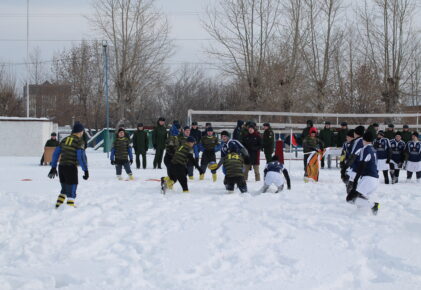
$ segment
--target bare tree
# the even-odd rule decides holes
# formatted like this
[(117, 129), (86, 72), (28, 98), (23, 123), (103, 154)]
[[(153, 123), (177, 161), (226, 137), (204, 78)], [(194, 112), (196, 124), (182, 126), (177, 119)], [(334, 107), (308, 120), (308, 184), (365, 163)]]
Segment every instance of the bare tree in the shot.
[(102, 61), (103, 57), (101, 53), (102, 46), (99, 42), (94, 42), (90, 44), (84, 41), (79, 45), (63, 51), (54, 57), (53, 66), (57, 83), (70, 84), (73, 98), (72, 104), (75, 106), (74, 116), (85, 124), (89, 128), (101, 128), (104, 124), (104, 110), (103, 77)]
[[(132, 112), (139, 110), (139, 106), (146, 106), (142, 99), (152, 93), (162, 81), (162, 76), (165, 72), (164, 62), (171, 53), (171, 46), (168, 37), (169, 30), (167, 20), (153, 8), (154, 0), (96, 0), (94, 3), (95, 15), (92, 20), (97, 28), (112, 45), (111, 62), (112, 79), (115, 90), (115, 104), (118, 109), (118, 123), (122, 122), (129, 117), (137, 116)], [(137, 121), (132, 119), (131, 124)]]
[(16, 88), (16, 81), (10, 72), (9, 73), (4, 65), (0, 64), (0, 116), (22, 116), (23, 112), (23, 106), (22, 99), (18, 96)]
[(209, 52), (221, 60), (222, 64), (221, 68), (226, 72), (242, 80), (248, 86), (248, 100), (254, 106), (259, 103), (261, 97), (261, 93), (262, 74), (269, 57), (269, 50), (275, 34), (277, 21), (280, 14), (280, 1), (274, 0), (239, 0), (235, 1), (227, 0), (218, 0), (213, 7), (209, 7), (207, 11), (207, 20), (204, 26), (210, 36), (216, 40), (218, 45), (211, 48)]
[(32, 84), (38, 85), (47, 80), (48, 78), (46, 64), (41, 59), (41, 50), (39, 47), (35, 47), (30, 53), (29, 55), (30, 81)]
[(314, 108), (319, 112), (323, 112), (329, 94), (328, 90), (328, 83), (332, 67), (331, 62), (340, 38), (341, 31), (337, 27), (337, 18), (341, 8), (342, 0), (304, 0), (306, 15), (306, 28), (307, 34), (305, 39), (302, 43), (302, 56), (312, 84), (315, 90), (314, 96), (310, 100), (310, 106)]
[(386, 112), (398, 112), (403, 88), (414, 71), (411, 71), (410, 61), (414, 59), (414, 55), (417, 47), (420, 43), (419, 38), (413, 29), (412, 20), (416, 5), (416, 0), (373, 0), (369, 2), (365, 0), (365, 6), (361, 9), (360, 13), (363, 26), (362, 30), (365, 37), (365, 48), (368, 59), (376, 69), (374, 73), (378, 76), (382, 89), (382, 96)]

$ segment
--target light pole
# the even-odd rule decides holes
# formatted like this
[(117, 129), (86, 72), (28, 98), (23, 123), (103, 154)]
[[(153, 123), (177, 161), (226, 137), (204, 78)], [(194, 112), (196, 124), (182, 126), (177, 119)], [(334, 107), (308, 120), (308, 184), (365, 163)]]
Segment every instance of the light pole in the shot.
[(29, 88), (30, 76), (29, 67), (30, 69), (29, 60), (29, 0), (27, 0), (27, 31), (26, 44), (27, 62), (27, 74), (26, 93), (26, 98), (27, 96), (26, 104), (27, 118), (29, 118)]
[(102, 42), (103, 48), (104, 66), (103, 70), (104, 76), (104, 89), (106, 104), (106, 127), (104, 139), (104, 149), (107, 153), (107, 157), (109, 157), (110, 147), (109, 125), (109, 101), (108, 80), (108, 47), (106, 39)]

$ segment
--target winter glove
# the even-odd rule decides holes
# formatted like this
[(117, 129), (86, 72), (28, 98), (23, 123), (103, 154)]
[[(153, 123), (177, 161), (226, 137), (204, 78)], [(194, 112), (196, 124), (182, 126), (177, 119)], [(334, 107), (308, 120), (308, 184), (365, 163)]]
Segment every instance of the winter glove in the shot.
[(131, 159), (130, 162), (131, 166), (133, 163), (133, 159)]
[(157, 149), (157, 145), (155, 144), (153, 144), (153, 148), (156, 150)]
[(115, 165), (115, 160), (111, 160), (111, 165)]
[(388, 164), (390, 164), (390, 159), (387, 159), (386, 162)]
[(403, 164), (401, 161), (400, 163), (398, 163), (397, 167), (400, 168), (402, 168)]
[(84, 180), (88, 180), (89, 176), (89, 171), (88, 170), (84, 172), (83, 178)]
[(54, 177), (58, 175), (57, 170), (55, 167), (52, 167), (48, 175), (49, 178), (51, 179), (56, 178)]

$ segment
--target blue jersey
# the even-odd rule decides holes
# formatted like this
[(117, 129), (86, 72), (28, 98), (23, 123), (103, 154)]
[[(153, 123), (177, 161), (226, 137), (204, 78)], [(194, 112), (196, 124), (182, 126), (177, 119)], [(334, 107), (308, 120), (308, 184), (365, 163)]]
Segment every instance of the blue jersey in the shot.
[(268, 163), (265, 168), (267, 172), (271, 172), (269, 171), (280, 173), (284, 168), (283, 164), (278, 161), (273, 161), (269, 163)]
[(343, 153), (341, 154), (344, 154), (344, 152), (347, 160), (350, 156), (352, 148), (353, 143), (353, 139), (352, 141), (343, 143), (342, 147), (342, 151)]
[(365, 164), (364, 169), (360, 172), (356, 172), (359, 173), (361, 177), (362, 176), (370, 176), (375, 178), (379, 178), (378, 174), (375, 149), (374, 149), (372, 144), (369, 144), (365, 146), (360, 150), (359, 163), (364, 162)]
[(239, 154), (243, 152), (244, 152), (245, 147), (239, 141), (234, 139), (231, 139), (227, 141), (229, 142), (221, 142), (221, 157), (225, 157), (229, 152), (230, 150), (233, 151), (231, 150), (237, 151), (235, 152)]
[(385, 138), (375, 139), (373, 147), (375, 148), (376, 152), (377, 159), (382, 160), (387, 159), (390, 157), (390, 153), (391, 147), (389, 139)]
[(403, 162), (403, 154), (406, 145), (404, 141), (401, 141), (403, 140), (398, 141), (395, 139), (394, 139), (390, 141), (390, 144), (392, 152), (391, 160), (392, 160), (397, 163), (399, 163)]
[(359, 157), (361, 153), (361, 149), (365, 146), (363, 144), (363, 140), (360, 136), (359, 138), (355, 139), (351, 150), (351, 155), (355, 155), (356, 157), (351, 167), (354, 172), (356, 171), (359, 165), (360, 159)]
[(408, 157), (408, 161), (415, 162), (420, 162), (421, 160), (421, 142), (419, 141), (409, 141), (406, 145), (406, 149), (405, 149), (409, 156)]

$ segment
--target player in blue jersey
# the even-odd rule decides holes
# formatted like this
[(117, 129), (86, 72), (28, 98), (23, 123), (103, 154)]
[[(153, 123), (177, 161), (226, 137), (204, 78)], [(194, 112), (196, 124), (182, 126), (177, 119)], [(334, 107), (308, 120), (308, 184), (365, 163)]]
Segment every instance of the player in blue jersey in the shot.
[(291, 188), (291, 183), (288, 171), (283, 165), (283, 164), (279, 162), (279, 157), (275, 155), (272, 157), (272, 161), (267, 164), (264, 171), (264, 185), (260, 192), (265, 193), (269, 189), (270, 185), (274, 184), (277, 188), (276, 193), (283, 190), (285, 181), (286, 180), (288, 190), (292, 189)]
[(407, 143), (405, 149), (406, 159), (405, 164), (406, 162), (405, 168), (407, 171), (407, 181), (411, 180), (412, 176), (415, 171), (416, 174), (417, 182), (421, 182), (421, 143), (418, 138), (419, 138), (419, 136), (418, 132), (413, 132), (412, 135), (412, 140)]
[(391, 148), (392, 152), (390, 163), (390, 173), (392, 181), (392, 184), (398, 183), (399, 175), (401, 167), (402, 168), (404, 160), (404, 154), (406, 143), (402, 140), (402, 136), (400, 132), (397, 132), (394, 139), (390, 141)]
[(345, 165), (346, 171), (349, 177), (349, 180), (347, 184), (347, 193), (349, 194), (353, 186), (354, 179), (356, 175), (356, 169), (358, 168), (360, 151), (363, 147), (363, 141), (362, 137), (365, 131), (365, 129), (363, 126), (359, 126), (355, 128), (354, 133), (354, 139), (350, 153), (350, 156), (348, 161), (347, 161)]
[(392, 153), (390, 142), (388, 138), (385, 138), (385, 134), (384, 131), (380, 130), (377, 134), (377, 138), (374, 142), (373, 146), (376, 150), (377, 164), (378, 171), (384, 172), (383, 173), (385, 184), (389, 184), (389, 172), (390, 166), (389, 166)]
[(367, 207), (371, 208), (373, 214), (376, 215), (379, 207), (379, 203), (370, 200), (371, 195), (375, 192), (378, 186), (378, 181), (379, 177), (377, 168), (376, 155), (375, 149), (374, 149), (372, 144), (374, 137), (370, 131), (363, 134), (363, 148), (361, 148), (358, 157), (358, 166), (355, 170), (356, 176), (355, 174), (352, 190), (347, 196), (346, 201), (355, 204), (359, 207)]

